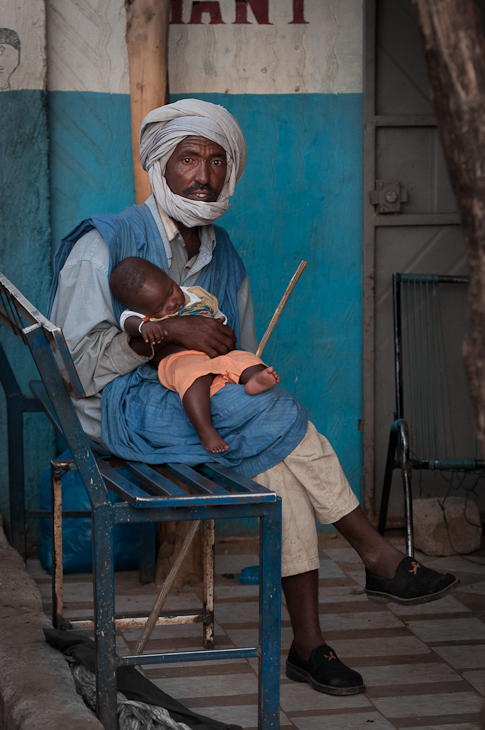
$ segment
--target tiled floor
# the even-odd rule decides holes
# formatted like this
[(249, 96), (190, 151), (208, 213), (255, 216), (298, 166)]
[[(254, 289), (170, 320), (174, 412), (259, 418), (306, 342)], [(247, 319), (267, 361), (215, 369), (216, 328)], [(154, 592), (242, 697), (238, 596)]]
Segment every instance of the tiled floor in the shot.
[[(355, 728), (433, 730), (478, 730), (480, 709), (484, 701), (485, 675), (485, 551), (469, 557), (473, 562), (458, 557), (435, 559), (417, 555), (424, 563), (443, 571), (453, 571), (461, 578), (461, 586), (453, 594), (439, 601), (414, 607), (371, 604), (363, 594), (363, 568), (356, 554), (341, 537), (326, 533), (321, 536), (320, 603), (322, 625), (325, 638), (348, 664), (362, 673), (367, 688), (365, 694), (343, 697), (328, 696), (314, 691), (307, 685), (295, 683), (285, 678), (284, 663), (291, 641), (291, 630), (287, 611), (283, 606), (282, 619), (281, 728), (297, 728), (301, 730), (351, 730)], [(257, 728), (257, 661), (243, 659), (186, 664), (146, 667), (146, 675), (165, 691), (206, 715), (253, 729)], [(218, 542), (216, 564), (216, 646), (221, 647), (249, 645), (255, 640), (257, 629), (257, 586), (243, 586), (236, 580), (241, 568), (258, 563), (255, 540)], [(200, 648), (201, 625), (155, 627), (146, 651)], [(117, 610), (149, 610), (157, 591), (154, 586), (138, 586), (136, 573), (119, 573), (116, 578), (118, 591)], [(65, 578), (66, 616), (90, 613), (91, 576), (72, 575)], [(167, 601), (166, 609), (192, 607), (200, 602), (201, 586), (175, 591)], [(44, 599), (46, 612), (50, 614), (50, 578), (35, 560), (28, 564)], [(118, 651), (122, 655), (132, 651), (141, 630), (131, 628), (119, 632)]]

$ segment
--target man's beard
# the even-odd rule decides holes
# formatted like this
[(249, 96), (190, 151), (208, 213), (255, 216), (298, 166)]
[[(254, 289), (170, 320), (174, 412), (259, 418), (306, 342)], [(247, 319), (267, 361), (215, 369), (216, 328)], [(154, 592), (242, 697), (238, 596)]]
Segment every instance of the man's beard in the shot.
[(212, 186), (208, 184), (193, 184), (187, 188), (182, 191), (182, 196), (187, 197), (192, 194), (199, 192), (210, 193), (212, 200), (206, 202), (213, 202), (217, 200), (218, 194), (216, 190)]

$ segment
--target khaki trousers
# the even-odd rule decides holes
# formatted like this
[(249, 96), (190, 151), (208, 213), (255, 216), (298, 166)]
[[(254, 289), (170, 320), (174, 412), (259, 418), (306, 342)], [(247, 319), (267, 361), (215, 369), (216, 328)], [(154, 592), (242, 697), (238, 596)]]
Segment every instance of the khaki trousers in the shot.
[(315, 520), (325, 524), (332, 524), (354, 510), (359, 504), (358, 499), (352, 491), (336, 455), (328, 440), (318, 432), (312, 423), (308, 422), (306, 435), (297, 447), (283, 461), (254, 478), (256, 482), (278, 494), (282, 500), (282, 576), (285, 577), (313, 570), (319, 568), (318, 543)]

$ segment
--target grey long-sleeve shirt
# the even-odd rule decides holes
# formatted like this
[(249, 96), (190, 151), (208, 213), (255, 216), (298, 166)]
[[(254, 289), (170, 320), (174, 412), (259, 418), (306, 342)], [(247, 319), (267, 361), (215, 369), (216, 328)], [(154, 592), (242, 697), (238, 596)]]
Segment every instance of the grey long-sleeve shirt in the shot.
[[(58, 289), (54, 303), (51, 318), (54, 323), (61, 327), (87, 397), (74, 403), (82, 426), (89, 437), (100, 441), (101, 407), (101, 390), (116, 377), (130, 372), (150, 359), (138, 355), (130, 348), (128, 335), (121, 331), (113, 313), (108, 279), (109, 261), (108, 247), (97, 230), (93, 229), (82, 237), (74, 247), (59, 275)], [(189, 260), (182, 238), (174, 222), (158, 209), (152, 195), (147, 202), (159, 230), (168, 259), (171, 277), (180, 285), (190, 286), (195, 283), (199, 272), (211, 261), (215, 238), (213, 226), (201, 227), (201, 245), (198, 255)], [(254, 315), (249, 280), (246, 275), (237, 294), (242, 349), (255, 352), (257, 345), (254, 323)]]

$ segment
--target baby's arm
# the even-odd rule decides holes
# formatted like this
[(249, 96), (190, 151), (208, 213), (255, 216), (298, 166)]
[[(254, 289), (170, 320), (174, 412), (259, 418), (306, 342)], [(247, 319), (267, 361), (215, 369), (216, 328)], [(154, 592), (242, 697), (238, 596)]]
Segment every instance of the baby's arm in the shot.
[(135, 338), (141, 337), (147, 343), (153, 345), (161, 343), (162, 339), (166, 332), (162, 322), (147, 321), (143, 314), (126, 310), (122, 314), (120, 320), (120, 326), (130, 337)]

